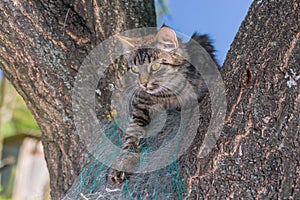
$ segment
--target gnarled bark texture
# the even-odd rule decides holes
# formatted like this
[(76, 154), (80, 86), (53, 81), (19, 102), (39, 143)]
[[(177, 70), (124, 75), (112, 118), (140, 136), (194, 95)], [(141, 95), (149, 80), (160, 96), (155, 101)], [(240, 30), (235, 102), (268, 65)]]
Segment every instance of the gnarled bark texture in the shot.
[[(225, 84), (228, 104), (225, 124), (220, 137), (210, 154), (202, 160), (198, 158), (199, 145), (209, 123), (210, 115), (209, 96), (201, 102), (201, 116), (198, 136), (185, 156), (180, 159), (189, 168), (187, 177), (183, 181), (187, 189), (186, 197), (193, 199), (239, 198), (252, 199), (300, 199), (300, 193), (300, 75), (299, 19), (300, 7), (298, 0), (267, 0), (263, 1), (254, 1), (235, 38), (221, 72)], [(64, 195), (81, 169), (86, 153), (74, 133), (74, 125), (72, 121), (71, 98), (70, 92), (79, 64), (92, 48), (104, 39), (118, 31), (138, 27), (155, 25), (155, 15), (152, 1), (74, 1), (72, 5), (67, 1), (58, 2), (48, 1), (24, 1), (0, 1), (0, 67), (24, 99), (40, 125), (43, 135), (43, 141), (48, 166), (51, 177), (51, 194), (53, 199), (58, 199)]]
[(24, 99), (37, 121), (41, 129), (45, 155), (51, 178), (51, 195), (53, 199), (60, 199), (71, 186), (74, 178), (78, 175), (83, 163), (86, 153), (74, 131), (74, 125), (72, 118), (71, 90), (78, 68), (90, 50), (106, 38), (118, 32), (134, 28), (156, 25), (155, 9), (153, 0), (140, 1), (116, 0), (105, 1), (101, 0), (85, 1), (78, 0), (74, 1), (53, 1), (49, 0), (35, 1), (4, 1), (0, 1), (0, 66), (5, 75)]
[[(240, 199), (300, 199), (300, 82), (299, 78), (300, 70), (300, 48), (299, 41), (300, 33), (299, 20), (300, 6), (298, 0), (287, 1), (283, 0), (266, 1), (254, 1), (232, 44), (221, 72), (225, 84), (228, 107), (225, 126), (214, 150), (209, 157), (199, 161), (197, 167), (193, 168), (193, 173), (188, 182), (191, 199), (223, 199), (227, 198)], [(208, 126), (206, 121), (202, 127)], [(203, 110), (209, 110), (204, 105)], [(209, 113), (204, 111), (205, 115)]]

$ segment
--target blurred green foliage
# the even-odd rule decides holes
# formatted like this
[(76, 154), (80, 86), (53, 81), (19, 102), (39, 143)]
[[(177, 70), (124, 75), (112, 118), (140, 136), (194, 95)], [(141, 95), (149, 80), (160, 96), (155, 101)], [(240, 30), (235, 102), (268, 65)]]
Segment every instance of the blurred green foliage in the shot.
[(159, 17), (164, 14), (169, 14), (170, 12), (168, 6), (168, 0), (157, 0), (156, 4), (157, 6), (157, 16)]
[(40, 133), (39, 128), (35, 120), (30, 112), (21, 96), (19, 95), (13, 87), (6, 79), (2, 79), (0, 83), (0, 122), (0, 132), (3, 138), (11, 136), (22, 133), (30, 134), (38, 136)]
[(168, 4), (168, 0), (157, 0), (155, 1), (156, 7), (157, 22), (158, 26), (159, 26), (163, 25), (164, 21), (164, 17), (170, 17), (170, 12)]
[[(21, 96), (17, 93), (13, 86), (4, 78), (0, 76), (0, 159), (2, 156), (2, 143), (5, 138), (16, 135), (21, 134), (29, 134), (37, 136), (40, 136), (39, 128), (35, 120), (30, 112)], [(11, 200), (13, 189), (14, 180), (15, 178), (16, 166), (14, 166), (11, 172), (9, 181), (5, 187), (0, 185), (0, 200)], [(1, 174), (0, 172), (0, 177), (2, 178)]]

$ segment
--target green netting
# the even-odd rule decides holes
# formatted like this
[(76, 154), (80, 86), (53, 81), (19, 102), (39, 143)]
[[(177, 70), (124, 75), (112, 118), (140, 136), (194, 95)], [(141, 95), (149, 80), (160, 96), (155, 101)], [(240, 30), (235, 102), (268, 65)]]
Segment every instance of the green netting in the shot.
[[(90, 152), (82, 171), (65, 198), (66, 199), (98, 199), (170, 199), (182, 199), (187, 198), (188, 191), (185, 185), (189, 170), (187, 166), (181, 164), (180, 160), (176, 160), (177, 152), (174, 152), (174, 158), (165, 158), (169, 160), (169, 165), (162, 169), (146, 173), (134, 173), (130, 178), (120, 185), (112, 183), (109, 176), (112, 169), (107, 166), (107, 162), (100, 162), (101, 158), (104, 154), (106, 150), (103, 150), (101, 141), (98, 141), (89, 148)], [(140, 165), (147, 164), (147, 155), (153, 151), (166, 144), (173, 138), (179, 128), (180, 120), (180, 112), (176, 111), (172, 111), (168, 116), (165, 126), (161, 132), (155, 136), (146, 138), (141, 141), (141, 146), (140, 150), (141, 154), (140, 159)], [(111, 121), (101, 128), (101, 132), (115, 144), (120, 147), (122, 146), (122, 132), (114, 121)], [(110, 157), (106, 158), (108, 162), (111, 159), (115, 159), (119, 152), (114, 152)]]

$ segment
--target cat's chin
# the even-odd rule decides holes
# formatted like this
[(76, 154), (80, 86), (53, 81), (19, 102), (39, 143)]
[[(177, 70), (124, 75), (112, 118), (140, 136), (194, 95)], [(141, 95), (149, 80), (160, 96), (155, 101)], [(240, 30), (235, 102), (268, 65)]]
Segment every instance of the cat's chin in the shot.
[(150, 94), (154, 94), (158, 92), (151, 90), (146, 90), (145, 89), (146, 93)]
[(147, 93), (149, 94), (153, 94), (152, 95), (157, 93), (160, 91), (158, 89), (154, 89), (144, 88), (146, 89), (143, 88), (142, 90)]
[(141, 90), (149, 94), (155, 94), (159, 92), (160, 91), (160, 87), (156, 85), (152, 85), (152, 87), (139, 87)]

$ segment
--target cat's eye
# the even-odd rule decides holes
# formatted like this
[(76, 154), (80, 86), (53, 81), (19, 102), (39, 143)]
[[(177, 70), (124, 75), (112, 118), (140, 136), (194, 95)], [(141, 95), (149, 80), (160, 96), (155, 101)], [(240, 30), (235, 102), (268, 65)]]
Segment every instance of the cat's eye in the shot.
[(160, 67), (161, 66), (160, 63), (154, 63), (154, 65), (153, 63), (151, 67), (152, 71), (157, 71)]
[(131, 67), (131, 71), (134, 73), (139, 73), (139, 68), (138, 67), (134, 65), (134, 66)]

